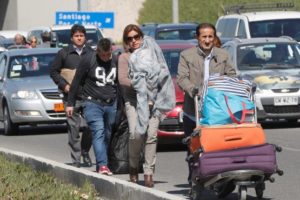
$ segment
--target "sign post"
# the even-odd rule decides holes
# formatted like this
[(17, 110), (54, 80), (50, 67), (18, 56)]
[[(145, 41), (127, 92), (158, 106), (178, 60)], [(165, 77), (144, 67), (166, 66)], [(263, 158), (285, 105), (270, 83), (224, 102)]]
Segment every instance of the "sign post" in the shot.
[(90, 25), (94, 25), (100, 28), (106, 28), (110, 29), (114, 28), (114, 13), (112, 12), (56, 12), (56, 25), (70, 25), (75, 24)]

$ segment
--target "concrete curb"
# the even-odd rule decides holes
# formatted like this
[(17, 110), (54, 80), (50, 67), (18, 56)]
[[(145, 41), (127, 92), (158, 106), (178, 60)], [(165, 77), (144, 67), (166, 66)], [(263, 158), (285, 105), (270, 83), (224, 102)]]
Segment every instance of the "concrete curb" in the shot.
[(135, 184), (122, 180), (116, 178), (103, 175), (97, 173), (74, 167), (70, 166), (47, 159), (40, 157), (35, 156), (21, 152), (15, 151), (0, 147), (0, 153), (4, 155), (7, 159), (28, 165), (32, 167), (33, 169), (44, 172), (48, 172), (52, 174), (57, 178), (65, 182), (68, 182), (78, 186), (82, 186), (86, 180), (92, 183), (103, 198), (113, 200), (186, 200), (183, 198), (160, 191)]

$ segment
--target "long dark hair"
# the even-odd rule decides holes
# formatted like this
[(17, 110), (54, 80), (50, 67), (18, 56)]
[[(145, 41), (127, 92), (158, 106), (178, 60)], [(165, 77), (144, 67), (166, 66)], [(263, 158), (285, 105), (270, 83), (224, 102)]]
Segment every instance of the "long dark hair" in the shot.
[(138, 26), (134, 24), (130, 24), (126, 26), (123, 32), (123, 43), (126, 45), (128, 45), (128, 40), (127, 36), (129, 32), (134, 31), (136, 31), (141, 37), (142, 39), (144, 36), (144, 35), (142, 31), (139, 27), (140, 26)]

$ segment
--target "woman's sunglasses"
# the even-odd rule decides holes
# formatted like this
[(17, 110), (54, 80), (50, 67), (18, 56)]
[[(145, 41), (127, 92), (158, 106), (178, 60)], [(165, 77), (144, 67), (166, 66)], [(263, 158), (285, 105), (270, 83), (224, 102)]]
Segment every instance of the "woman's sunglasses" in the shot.
[(135, 35), (131, 37), (127, 37), (127, 41), (130, 42), (132, 42), (134, 38), (134, 40), (138, 40), (142, 37), (138, 34), (136, 35)]

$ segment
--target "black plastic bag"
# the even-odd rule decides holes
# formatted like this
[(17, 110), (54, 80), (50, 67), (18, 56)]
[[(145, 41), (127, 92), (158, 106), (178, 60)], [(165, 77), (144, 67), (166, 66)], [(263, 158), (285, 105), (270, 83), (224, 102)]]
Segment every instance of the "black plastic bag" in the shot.
[(117, 174), (128, 173), (129, 169), (128, 149), (129, 135), (129, 131), (127, 119), (124, 119), (119, 125), (119, 126), (113, 134), (110, 146), (109, 155), (109, 168), (113, 173)]
[[(108, 166), (111, 171), (116, 174), (128, 174), (129, 172), (129, 147), (128, 149), (129, 141), (129, 134), (130, 136), (129, 129), (127, 119), (128, 118), (123, 118), (123, 119), (119, 124), (118, 128), (115, 131), (112, 136), (109, 152), (108, 158), (109, 162), (108, 161)], [(140, 174), (144, 171), (142, 166), (144, 162), (144, 148), (142, 148), (140, 159), (139, 170)]]
[[(124, 99), (123, 99), (119, 85), (117, 88), (117, 94), (118, 92), (117, 99), (118, 102), (117, 107), (116, 120), (114, 125), (112, 128), (112, 135), (109, 148), (108, 159), (108, 166), (111, 171), (116, 174), (128, 174), (129, 172), (129, 136), (130, 136), (128, 123), (125, 111)], [(142, 148), (140, 156), (139, 171), (140, 173), (143, 172), (144, 154), (144, 148)]]

